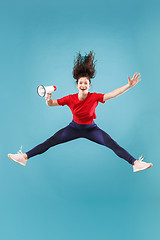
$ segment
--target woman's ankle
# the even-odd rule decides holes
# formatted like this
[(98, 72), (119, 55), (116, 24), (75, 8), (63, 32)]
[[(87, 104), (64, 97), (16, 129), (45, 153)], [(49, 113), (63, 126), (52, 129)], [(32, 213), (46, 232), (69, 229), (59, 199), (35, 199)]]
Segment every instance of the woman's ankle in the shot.
[(135, 160), (133, 164), (133, 166), (136, 164), (137, 160)]
[(24, 156), (25, 160), (28, 160), (28, 157), (26, 153), (24, 153)]

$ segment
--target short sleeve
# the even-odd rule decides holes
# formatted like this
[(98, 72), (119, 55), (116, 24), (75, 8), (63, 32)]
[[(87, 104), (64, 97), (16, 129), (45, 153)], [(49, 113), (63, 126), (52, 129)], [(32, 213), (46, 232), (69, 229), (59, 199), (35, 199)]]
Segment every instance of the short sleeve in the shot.
[(67, 105), (69, 105), (70, 99), (70, 95), (68, 95), (59, 99), (57, 99), (58, 104), (62, 106)]
[(98, 102), (105, 103), (105, 101), (103, 101), (104, 94), (100, 93), (95, 93), (96, 95), (96, 99)]

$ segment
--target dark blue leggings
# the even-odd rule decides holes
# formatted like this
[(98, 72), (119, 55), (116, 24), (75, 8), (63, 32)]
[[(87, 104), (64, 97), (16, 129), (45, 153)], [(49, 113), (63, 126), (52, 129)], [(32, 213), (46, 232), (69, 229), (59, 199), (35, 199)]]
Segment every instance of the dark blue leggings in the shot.
[(94, 120), (92, 124), (79, 124), (73, 121), (68, 125), (57, 132), (51, 137), (42, 143), (38, 145), (31, 150), (27, 152), (26, 153), (28, 157), (28, 159), (36, 155), (41, 154), (48, 150), (50, 148), (56, 145), (73, 140), (79, 138), (85, 138), (97, 143), (105, 146), (111, 149), (121, 158), (125, 159), (129, 163), (133, 165), (133, 164), (136, 159), (132, 156), (123, 148), (116, 143), (107, 133), (102, 130), (96, 125)]

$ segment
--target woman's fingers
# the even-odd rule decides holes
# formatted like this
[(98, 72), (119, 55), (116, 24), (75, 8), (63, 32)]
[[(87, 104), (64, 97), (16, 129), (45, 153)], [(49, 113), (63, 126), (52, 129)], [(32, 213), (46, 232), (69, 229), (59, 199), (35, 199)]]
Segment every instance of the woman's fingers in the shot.
[[(139, 77), (141, 77), (140, 73), (137, 74), (137, 72), (133, 75), (133, 79), (136, 78), (137, 81)], [(137, 74), (137, 75), (136, 74)]]
[(137, 71), (133, 76), (134, 79), (135, 77), (137, 73)]
[(140, 73), (138, 73), (136, 77), (138, 77), (136, 78), (140, 77)]
[(51, 99), (52, 95), (52, 93), (47, 93), (47, 95), (45, 97), (46, 101), (48, 99)]

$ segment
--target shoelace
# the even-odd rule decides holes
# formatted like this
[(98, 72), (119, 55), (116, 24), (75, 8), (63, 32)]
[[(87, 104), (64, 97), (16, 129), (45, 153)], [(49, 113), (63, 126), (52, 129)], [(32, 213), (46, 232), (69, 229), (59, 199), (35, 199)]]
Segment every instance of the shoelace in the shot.
[(143, 154), (139, 157), (138, 161), (141, 161), (139, 162), (143, 161), (144, 157), (143, 156), (142, 158)]
[(22, 153), (22, 144), (21, 147), (19, 151), (16, 153), (19, 153), (17, 154)]

